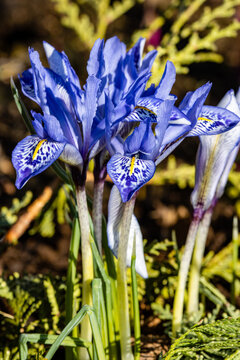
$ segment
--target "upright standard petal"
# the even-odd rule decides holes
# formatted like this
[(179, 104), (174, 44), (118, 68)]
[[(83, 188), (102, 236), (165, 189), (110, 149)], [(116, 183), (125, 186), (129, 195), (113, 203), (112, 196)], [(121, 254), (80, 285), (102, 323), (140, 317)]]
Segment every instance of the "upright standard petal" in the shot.
[(104, 41), (100, 39), (97, 39), (94, 44), (91, 50), (89, 58), (87, 65), (87, 69), (89, 76), (93, 75), (97, 77), (97, 78), (101, 78), (105, 70), (105, 64), (103, 52)]
[(167, 61), (164, 71), (163, 75), (159, 84), (156, 89), (155, 93), (155, 97), (165, 100), (168, 96), (176, 79), (176, 70), (174, 65), (171, 61)]
[(80, 88), (80, 83), (78, 77), (75, 72), (71, 65), (67, 56), (64, 52), (58, 52), (53, 46), (46, 42), (43, 42), (44, 49), (48, 60), (49, 65), (52, 71), (61, 76), (63, 80), (72, 84), (78, 88)]
[(132, 158), (127, 156), (123, 156), (119, 154), (115, 154), (110, 160), (107, 165), (107, 170), (109, 175), (119, 190), (121, 195), (122, 201), (125, 202), (129, 200), (137, 190), (141, 187), (152, 178), (155, 172), (155, 163), (151, 160), (143, 160), (139, 159), (134, 156)]
[(84, 140), (83, 145), (83, 149), (81, 149), (81, 152), (84, 159), (87, 155), (89, 151), (89, 146), (91, 142), (91, 136), (93, 120), (96, 114), (97, 107), (98, 103), (98, 96), (97, 98), (100, 81), (99, 79), (98, 79), (94, 76), (89, 76), (85, 87), (86, 95), (85, 93), (84, 107), (84, 111), (82, 117), (82, 123), (83, 138)]
[(12, 161), (13, 165), (17, 172), (16, 187), (19, 189), (24, 186), (27, 181), (32, 177), (40, 173), (50, 166), (61, 154), (64, 151), (65, 143), (54, 142), (48, 139), (42, 139), (37, 136), (33, 135), (25, 138), (17, 144), (12, 154)]
[(204, 103), (208, 95), (212, 85), (209, 81), (207, 83), (203, 85), (197, 89), (193, 92), (188, 92), (184, 98), (179, 106), (179, 110), (180, 110), (188, 116), (191, 120), (195, 119), (195, 122), (198, 117)]
[[(113, 252), (113, 253), (117, 258), (119, 242), (121, 227), (125, 225), (121, 223), (123, 211), (123, 205), (119, 191), (116, 186), (113, 186), (110, 195), (108, 206), (108, 220), (107, 227), (108, 243), (110, 248)], [(146, 266), (144, 258), (143, 246), (143, 242), (141, 230), (139, 225), (135, 216), (132, 216), (127, 250), (127, 266), (131, 266), (131, 262), (134, 240), (136, 245), (136, 271), (144, 278), (148, 277)]]
[(105, 67), (105, 71), (104, 75), (108, 76), (110, 82), (113, 82), (116, 75), (117, 68), (119, 63), (122, 58), (125, 58), (126, 54), (126, 45), (120, 41), (117, 37), (118, 36), (114, 36), (106, 41), (105, 46), (103, 50), (104, 55)]

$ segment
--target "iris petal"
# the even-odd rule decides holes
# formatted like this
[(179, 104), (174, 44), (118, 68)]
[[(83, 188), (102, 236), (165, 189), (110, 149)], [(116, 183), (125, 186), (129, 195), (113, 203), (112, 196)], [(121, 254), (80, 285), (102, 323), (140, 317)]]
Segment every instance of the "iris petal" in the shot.
[(120, 192), (123, 203), (124, 202), (128, 201), (136, 191), (152, 178), (155, 172), (155, 163), (151, 160), (145, 160), (137, 159), (134, 157), (123, 156), (119, 154), (115, 154), (110, 160), (107, 165), (108, 173), (112, 179), (114, 183), (118, 188)]
[(171, 61), (167, 61), (163, 75), (161, 80), (155, 91), (155, 96), (163, 100), (167, 98), (175, 81), (176, 77), (176, 70), (174, 65)]
[[(123, 205), (119, 191), (116, 186), (113, 186), (110, 196), (108, 206), (108, 222), (107, 227), (108, 243), (110, 248), (113, 252), (113, 253), (117, 258), (119, 241), (120, 232), (120, 228), (123, 210)], [(131, 266), (131, 260), (133, 248), (133, 242), (135, 239), (136, 249), (136, 271), (144, 278), (148, 277), (146, 266), (144, 258), (143, 246), (143, 242), (141, 230), (139, 225), (135, 216), (133, 215), (132, 217), (129, 235), (127, 251), (127, 266)]]
[(35, 94), (34, 86), (34, 82), (33, 73), (32, 69), (27, 69), (29, 70), (24, 71), (21, 76), (19, 74), (19, 80), (21, 84), (22, 91), (24, 94), (24, 95), (28, 97), (32, 100), (36, 102), (38, 102)]
[(157, 113), (159, 108), (163, 101), (164, 100), (153, 98), (155, 97), (145, 97), (147, 98), (142, 98), (138, 100), (136, 107), (135, 105), (134, 111), (129, 114), (124, 120), (125, 121), (142, 121), (149, 120), (152, 122), (157, 122)]
[(237, 115), (230, 111), (219, 107), (211, 106), (203, 106), (202, 110), (195, 126), (190, 132), (188, 136), (211, 135), (215, 135), (229, 130), (239, 123), (240, 119)]
[(51, 69), (52, 70), (57, 74), (61, 76), (64, 81), (69, 81), (73, 84), (78, 88), (80, 88), (80, 83), (78, 77), (75, 72), (71, 65), (67, 56), (64, 52), (59, 52), (52, 46), (48, 43), (44, 41), (43, 44), (47, 59)]
[(13, 165), (17, 172), (16, 187), (19, 189), (24, 186), (27, 181), (32, 177), (40, 173), (50, 166), (61, 154), (65, 146), (65, 143), (60, 143), (51, 141), (46, 139), (42, 139), (37, 136), (32, 135), (25, 138), (17, 144), (12, 154), (12, 159)]
[(103, 51), (104, 41), (100, 39), (97, 39), (92, 48), (87, 65), (87, 70), (89, 75), (93, 75), (99, 78), (102, 76), (105, 70), (105, 65), (103, 57)]

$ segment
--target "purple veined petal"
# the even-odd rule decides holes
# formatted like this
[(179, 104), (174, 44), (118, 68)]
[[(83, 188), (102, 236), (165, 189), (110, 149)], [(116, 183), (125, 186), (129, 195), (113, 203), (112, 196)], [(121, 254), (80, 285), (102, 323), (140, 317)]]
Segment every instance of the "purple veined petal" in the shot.
[(104, 41), (101, 39), (97, 39), (94, 44), (91, 50), (88, 62), (87, 63), (87, 71), (89, 76), (93, 75), (97, 77), (97, 78), (101, 78), (103, 76), (105, 69), (105, 64), (103, 51)]
[[(113, 252), (113, 253), (117, 258), (119, 241), (120, 229), (120, 225), (123, 213), (123, 203), (119, 191), (116, 186), (113, 186), (110, 194), (108, 206), (108, 220), (107, 227), (108, 243), (110, 248)], [(136, 271), (144, 278), (148, 277), (146, 266), (144, 258), (142, 234), (139, 225), (135, 216), (132, 216), (127, 251), (127, 266), (131, 266), (131, 260), (133, 248), (133, 242), (135, 239), (136, 245)]]
[(123, 202), (130, 200), (134, 193), (153, 177), (155, 170), (155, 163), (151, 160), (143, 160), (132, 157), (123, 156), (120, 154), (115, 154), (110, 160), (107, 165), (107, 170), (109, 175), (115, 184), (118, 188), (120, 192), (121, 196)]
[(147, 120), (153, 122), (157, 122), (157, 112), (163, 100), (154, 98), (155, 97), (149, 97), (145, 98), (140, 98), (137, 103), (134, 109), (124, 120), (125, 121), (145, 121)]
[(174, 65), (171, 61), (167, 61), (163, 75), (161, 80), (159, 84), (156, 89), (155, 93), (155, 97), (165, 100), (168, 96), (176, 79), (176, 70)]
[(212, 106), (203, 106), (200, 115), (197, 120), (197, 122), (193, 129), (189, 132), (188, 136), (211, 135), (215, 135), (229, 130), (235, 126), (239, 123), (240, 119), (237, 115), (230, 111), (226, 109), (221, 108)]
[(42, 139), (39, 137), (34, 135), (32, 136), (28, 136), (18, 143), (13, 151), (12, 156), (12, 161), (13, 165), (17, 172), (16, 185), (18, 189), (22, 188), (29, 179), (34, 176), (40, 173), (50, 166), (55, 160), (59, 158), (65, 147), (65, 143), (54, 142), (50, 140), (46, 139)]

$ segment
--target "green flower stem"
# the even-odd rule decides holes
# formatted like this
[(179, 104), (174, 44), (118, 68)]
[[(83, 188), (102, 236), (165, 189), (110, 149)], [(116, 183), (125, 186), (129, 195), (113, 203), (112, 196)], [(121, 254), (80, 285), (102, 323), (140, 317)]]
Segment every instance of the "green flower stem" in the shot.
[(198, 213), (198, 216), (194, 216), (189, 229), (183, 254), (180, 265), (177, 282), (177, 286), (174, 298), (173, 311), (173, 318), (172, 327), (173, 337), (175, 338), (177, 334), (181, 329), (181, 325), (183, 314), (184, 301), (184, 297), (188, 273), (193, 251), (194, 246), (199, 224), (201, 218)]
[(120, 333), (121, 355), (121, 360), (132, 360), (133, 358), (131, 347), (131, 342), (130, 338), (131, 334), (130, 327), (128, 298), (127, 283), (126, 268), (127, 248), (130, 228), (131, 222), (135, 201), (135, 197), (134, 197), (124, 204), (124, 208), (120, 226), (120, 235), (118, 251), (117, 276), (117, 281), (119, 318)]
[(80, 233), (79, 220), (75, 217), (73, 224), (72, 233), (69, 252), (68, 263), (67, 278), (66, 282), (67, 286), (66, 295), (66, 324), (75, 316), (76, 312), (76, 299), (74, 299), (74, 285), (76, 280), (77, 266), (77, 262), (79, 250), (80, 242)]
[[(93, 259), (92, 252), (90, 244), (90, 232), (89, 217), (85, 187), (86, 186), (81, 185), (80, 179), (78, 179), (79, 174), (73, 171), (73, 175), (75, 183), (76, 191), (76, 197), (77, 201), (78, 211), (81, 233), (81, 244), (82, 266), (82, 305), (92, 305), (92, 298), (91, 283), (94, 277), (93, 266)], [(87, 341), (91, 341), (92, 335), (90, 323), (87, 318), (82, 321), (81, 327), (81, 337), (87, 340)], [(80, 349), (80, 356), (81, 360), (89, 359), (88, 355), (85, 349)]]
[[(93, 303), (93, 307), (95, 311), (97, 318), (98, 323), (100, 328), (101, 328), (101, 318), (100, 297), (101, 279), (97, 278), (95, 278), (92, 283), (92, 287)], [(97, 357), (96, 345), (94, 342), (93, 353), (93, 359), (95, 360), (99, 359)]]
[[(91, 238), (91, 242), (92, 250), (98, 269), (101, 275), (105, 285), (105, 289), (106, 295), (105, 294), (106, 304), (106, 317), (107, 317), (106, 321), (108, 325), (108, 329), (109, 349), (110, 358), (111, 360), (115, 360), (118, 358), (117, 354), (117, 350), (114, 331), (114, 325), (116, 322), (116, 320), (113, 315), (114, 313), (113, 309), (113, 305), (111, 289), (112, 284), (111, 279), (106, 273), (105, 271), (103, 262), (100, 256), (93, 238)], [(104, 314), (102, 318), (104, 321)]]
[(192, 263), (190, 268), (189, 277), (189, 284), (187, 302), (187, 312), (189, 319), (193, 315), (198, 311), (199, 301), (199, 290), (200, 276), (202, 261), (204, 254), (207, 237), (212, 216), (212, 207), (207, 211), (206, 211), (202, 219), (199, 224), (197, 236), (193, 254)]
[[(79, 221), (76, 217), (73, 222), (72, 233), (69, 252), (68, 261), (68, 265), (66, 285), (66, 296), (65, 305), (66, 317), (65, 322), (67, 325), (76, 314), (76, 300), (74, 297), (74, 285), (76, 281), (77, 265), (77, 261), (79, 252), (80, 238), (80, 230)], [(72, 349), (66, 348), (66, 360), (71, 360), (73, 357), (73, 353)], [(76, 326), (73, 330), (72, 336), (78, 337), (78, 330)]]
[(131, 268), (132, 288), (133, 305), (134, 321), (134, 334), (135, 338), (134, 355), (134, 360), (139, 360), (140, 358), (140, 354), (141, 336), (140, 315), (138, 297), (137, 279), (136, 272), (135, 264), (136, 262), (136, 245), (134, 241), (133, 253), (131, 263)]
[(236, 285), (237, 280), (237, 276), (238, 258), (239, 242), (238, 223), (238, 219), (236, 215), (233, 219), (233, 223), (232, 240), (232, 274), (231, 293), (231, 301), (234, 306), (236, 304), (237, 290), (237, 283)]
[(102, 257), (102, 205), (103, 197), (104, 185), (104, 181), (101, 180), (94, 183), (94, 191), (93, 204), (93, 208), (92, 212), (93, 218), (94, 232), (95, 238), (98, 248), (100, 254)]

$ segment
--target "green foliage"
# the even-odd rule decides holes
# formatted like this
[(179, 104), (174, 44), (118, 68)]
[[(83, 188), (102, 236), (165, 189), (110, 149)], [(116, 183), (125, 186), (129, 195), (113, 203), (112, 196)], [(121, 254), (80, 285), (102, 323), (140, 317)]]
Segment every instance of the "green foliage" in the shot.
[(65, 184), (58, 190), (57, 194), (51, 204), (49, 204), (45, 210), (39, 216), (36, 220), (34, 225), (29, 232), (31, 236), (39, 233), (43, 237), (48, 237), (50, 238), (54, 236), (55, 232), (56, 224), (61, 224), (65, 223), (66, 219), (68, 216), (69, 210), (68, 201), (69, 189)]
[[(186, 74), (189, 70), (189, 65), (194, 63), (206, 61), (219, 62), (223, 60), (221, 55), (217, 54), (217, 48), (216, 41), (228, 37), (235, 37), (240, 27), (239, 22), (233, 18), (235, 11), (235, 7), (240, 4), (240, 0), (225, 0), (221, 2), (214, 8), (206, 5), (207, 0), (195, 0), (190, 3), (186, 0), (181, 2), (180, 8), (178, 1), (173, 1), (171, 5), (159, 19), (159, 22), (172, 24), (168, 33), (164, 34), (160, 46), (157, 48), (159, 56), (154, 64), (153, 71), (153, 81), (158, 82), (162, 74), (166, 61), (171, 60), (174, 64), (178, 73)], [(220, 21), (220, 19), (229, 19), (229, 22)], [(142, 35), (139, 31), (137, 36)]]
[[(171, 335), (172, 313), (171, 308), (176, 286), (179, 263), (179, 255), (174, 236), (172, 241), (166, 240), (163, 242), (153, 242), (150, 246), (145, 248), (147, 264), (149, 275), (146, 286), (146, 292), (151, 303), (151, 307), (156, 315), (163, 321), (163, 325), (166, 334)], [(182, 326), (183, 332), (188, 330), (190, 326), (201, 320), (206, 323), (230, 316), (235, 318), (240, 316), (240, 312), (236, 308), (225, 296), (214, 284), (215, 280), (220, 278), (229, 283), (229, 288), (233, 281), (233, 267), (232, 263), (233, 257), (233, 244), (232, 242), (215, 254), (213, 251), (208, 253), (203, 263), (202, 275), (200, 281), (200, 293), (201, 299), (200, 308), (198, 312), (193, 315), (190, 320), (186, 315), (183, 319)], [(236, 271), (236, 291), (235, 295), (239, 295), (240, 260), (238, 259), (234, 271)], [(208, 307), (206, 307), (206, 299), (211, 302), (214, 308), (210, 313)], [(162, 255), (164, 250), (165, 256)]]
[[(66, 288), (65, 283), (65, 278), (56, 277), (52, 278), (43, 275), (31, 276), (26, 276), (20, 277), (17, 272), (5, 280), (0, 277), (0, 303), (1, 307), (0, 316), (0, 326), (1, 330), (0, 345), (0, 359), (19, 360), (18, 345), (19, 335), (23, 333), (37, 332), (50, 334), (60, 333), (60, 329), (63, 328), (64, 320), (64, 300)], [(30, 349), (29, 356), (36, 360), (36, 353), (40, 354), (43, 349), (43, 345), (36, 344)], [(79, 280), (77, 286), (79, 287)]]
[(18, 198), (14, 198), (12, 201), (11, 207), (9, 208), (5, 206), (1, 207), (0, 210), (0, 235), (6, 232), (6, 231), (10, 226), (16, 222), (18, 213), (21, 212), (19, 211), (27, 206), (28, 206), (32, 199), (32, 192), (28, 190), (20, 201)]
[[(216, 42), (221, 39), (229, 37), (235, 37), (240, 28), (240, 24), (234, 17), (237, 5), (240, 5), (240, 0), (224, 0), (214, 7), (207, 4), (207, 0), (181, 1), (176, 0), (169, 2), (165, 11), (161, 10), (161, 13), (153, 20), (148, 28), (136, 30), (132, 37), (132, 44), (140, 37), (150, 38), (153, 33), (165, 25), (170, 28), (168, 32), (164, 34), (160, 44), (157, 48), (159, 55), (153, 66), (151, 82), (159, 82), (162, 73), (167, 60), (172, 60), (176, 67), (177, 73), (188, 73), (190, 64), (205, 61), (220, 62), (224, 59), (217, 51), (217, 47)], [(74, 30), (83, 47), (90, 50), (93, 44), (96, 39), (105, 37), (109, 25), (119, 18), (129, 10), (135, 6), (139, 0), (132, 0), (114, 1), (113, 3), (108, 0), (93, 1), (89, 0), (78, 0), (76, 3), (71, 0), (52, 0), (56, 10), (61, 16), (62, 25)]]
[(152, 180), (152, 184), (164, 185), (165, 184), (173, 184), (177, 185), (180, 189), (186, 188), (188, 186), (192, 188), (194, 187), (195, 180), (194, 176), (195, 172), (195, 168), (194, 166), (183, 163), (178, 164), (174, 155), (170, 155), (168, 158), (166, 168), (159, 168), (156, 172)]
[(185, 333), (178, 339), (174, 343), (167, 354), (164, 358), (166, 360), (178, 360), (182, 359), (186, 360), (194, 359), (198, 360), (203, 359), (239, 359), (240, 333), (239, 327), (240, 325), (240, 318), (236, 319), (229, 318), (203, 325), (196, 325)]
[(124, 14), (134, 6), (139, 0), (126, 0), (110, 2), (109, 0), (78, 0), (78, 2), (74, 2), (70, 0), (52, 0), (56, 10), (61, 16), (62, 25), (74, 30), (82, 44), (82, 46), (89, 50), (91, 49), (95, 41), (99, 38), (104, 38), (109, 25)]

